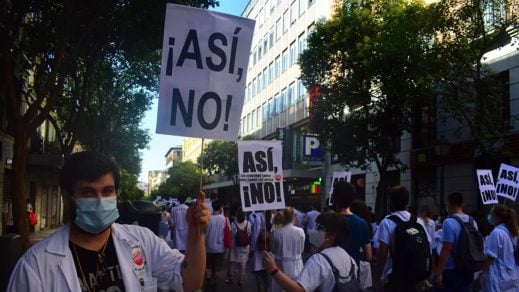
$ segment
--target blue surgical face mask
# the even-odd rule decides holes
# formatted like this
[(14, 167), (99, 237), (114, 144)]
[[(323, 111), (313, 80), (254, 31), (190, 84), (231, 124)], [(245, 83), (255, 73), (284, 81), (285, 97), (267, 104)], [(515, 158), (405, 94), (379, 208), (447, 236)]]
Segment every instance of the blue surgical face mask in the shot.
[(116, 196), (101, 198), (75, 198), (76, 208), (76, 213), (75, 224), (88, 233), (98, 234), (110, 226), (119, 216), (117, 205)]
[(490, 214), (488, 214), (487, 217), (487, 221), (490, 225), (495, 226), (495, 218)]

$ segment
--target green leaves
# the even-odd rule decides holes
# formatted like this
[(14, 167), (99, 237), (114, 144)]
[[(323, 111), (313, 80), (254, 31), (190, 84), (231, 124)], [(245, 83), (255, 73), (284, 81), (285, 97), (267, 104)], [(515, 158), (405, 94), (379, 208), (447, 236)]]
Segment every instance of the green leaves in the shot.
[(374, 163), (384, 170), (390, 167), (403, 168), (402, 164), (395, 154), (399, 151), (399, 141), (403, 132), (411, 128), (411, 106), (431, 101), (433, 83), (426, 68), (430, 65), (429, 55), (431, 50), (432, 27), (427, 22), (428, 9), (417, 2), (401, 1), (392, 1), (390, 5), (383, 1), (373, 0), (350, 5), (337, 12), (337, 17), (327, 22), (316, 25), (315, 32), (308, 38), (308, 48), (301, 57), (300, 62), (302, 72), (301, 77), (307, 89), (318, 84), (321, 89), (321, 94), (315, 101), (315, 105), (311, 110), (312, 114), (311, 125), (314, 131), (320, 133), (321, 139), (328, 142), (333, 153), (338, 154), (342, 162), (347, 166), (366, 168)]

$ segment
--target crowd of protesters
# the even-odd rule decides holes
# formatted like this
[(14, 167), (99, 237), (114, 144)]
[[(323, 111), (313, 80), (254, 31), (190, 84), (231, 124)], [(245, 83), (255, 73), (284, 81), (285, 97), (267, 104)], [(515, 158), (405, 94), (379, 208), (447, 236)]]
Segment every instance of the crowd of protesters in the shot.
[[(453, 193), (448, 196), (448, 209), (440, 216), (432, 214), (429, 208), (423, 207), (416, 213), (409, 206), (409, 192), (405, 187), (395, 186), (388, 192), (389, 214), (377, 221), (371, 209), (363, 201), (355, 200), (355, 186), (346, 182), (337, 182), (328, 205), (321, 213), (321, 204), (317, 201), (307, 213), (291, 207), (279, 210), (259, 211), (245, 213), (239, 207), (230, 214), (230, 209), (215, 198), (211, 203), (212, 215), (206, 232), (207, 266), (205, 291), (225, 291), (225, 287), (218, 287), (220, 283), (242, 287), (255, 287), (259, 291), (519, 291), (518, 225), (515, 210), (502, 204), (493, 206), (486, 217), (476, 213), (472, 217), (464, 213), (464, 199), (461, 193)], [(185, 245), (182, 241), (185, 212), (185, 198), (180, 198), (178, 206), (171, 208), (171, 216), (163, 214), (163, 219), (170, 218), (172, 245), (182, 251)], [(254, 273), (255, 283), (246, 283), (246, 271)]]

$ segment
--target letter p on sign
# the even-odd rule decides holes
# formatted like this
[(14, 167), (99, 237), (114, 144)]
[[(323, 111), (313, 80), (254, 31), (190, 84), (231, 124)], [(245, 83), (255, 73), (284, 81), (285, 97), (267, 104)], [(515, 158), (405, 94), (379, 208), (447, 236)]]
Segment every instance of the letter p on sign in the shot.
[(320, 148), (320, 143), (317, 137), (310, 136), (306, 136), (304, 142), (304, 154), (307, 156), (312, 156), (312, 151)]

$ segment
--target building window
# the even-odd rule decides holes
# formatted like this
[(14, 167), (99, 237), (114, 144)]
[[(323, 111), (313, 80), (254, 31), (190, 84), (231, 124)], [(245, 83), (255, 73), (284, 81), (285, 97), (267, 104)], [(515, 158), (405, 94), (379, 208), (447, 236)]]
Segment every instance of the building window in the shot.
[(258, 15), (258, 25), (260, 28), (263, 24), (263, 8), (261, 8)]
[(290, 66), (294, 65), (297, 61), (297, 51), (295, 41), (291, 43), (289, 49), (290, 47), (290, 57), (289, 64)]
[(287, 95), (287, 91), (286, 88), (283, 88), (281, 92), (280, 99), (280, 103), (281, 111), (288, 107)]
[(298, 100), (301, 99), (303, 99), (306, 94), (306, 88), (304, 86), (302, 81), (300, 80), (298, 80)]
[(254, 78), (252, 82), (252, 96), (253, 98), (256, 94), (256, 78)]
[(290, 25), (290, 21), (289, 17), (290, 17), (288, 8), (283, 14), (283, 33), (284, 33), (289, 30), (288, 29)]
[(278, 18), (277, 22), (276, 20), (276, 40), (278, 40), (281, 36), (283, 32), (282, 29), (283, 29), (282, 26), (281, 18)]
[(257, 127), (256, 122), (256, 110), (253, 110), (251, 116), (251, 128), (254, 129)]
[(291, 5), (290, 6), (290, 21), (291, 25), (295, 23), (298, 17), (298, 6), (296, 1), (293, 1)]
[(269, 84), (273, 81), (274, 75), (274, 65), (272, 61), (269, 65), (268, 70), (268, 84)]
[(270, 14), (273, 14), (275, 10), (276, 4), (276, 0), (271, 0), (270, 3)]
[(275, 114), (282, 111), (283, 107), (282, 99), (282, 95), (278, 94), (277, 94), (275, 98), (275, 105), (274, 110), (275, 108)]
[(306, 37), (304, 33), (303, 33), (298, 36), (298, 48), (299, 54), (302, 54), (303, 52), (306, 48)]
[(305, 12), (307, 5), (307, 0), (298, 0), (299, 2), (299, 15), (301, 15)]
[(263, 77), (262, 90), (266, 88), (267, 84), (268, 74), (267, 68), (266, 66), (263, 70)]
[(287, 93), (287, 103), (290, 107), (295, 101), (295, 93), (296, 89), (295, 82), (294, 82), (289, 85)]
[(273, 46), (275, 41), (275, 30), (274, 26), (272, 26), (269, 32), (269, 48), (270, 50)]
[(253, 48), (253, 65), (255, 65), (257, 60), (257, 57), (256, 48)]
[(256, 110), (257, 113), (256, 118), (257, 118), (256, 125), (258, 128), (261, 124), (261, 108), (259, 105)]
[(262, 105), (262, 112), (263, 122), (266, 122), (268, 120), (269, 114), (269, 107), (268, 103), (264, 102)]
[(269, 108), (270, 117), (274, 116), (276, 113), (275, 103), (273, 99), (269, 99), (269, 106), (270, 110)]
[(267, 54), (269, 48), (268, 43), (268, 36), (266, 33), (263, 40), (263, 48), (264, 52), (263, 53), (264, 55)]
[(282, 53), (282, 71), (280, 72), (285, 72), (288, 68), (288, 60), (289, 62), (288, 58), (289, 58), (288, 54), (288, 50), (286, 48)]
[(275, 59), (275, 70), (274, 79), (278, 78), (280, 76), (281, 72), (281, 60), (279, 54)]
[(262, 89), (263, 80), (262, 77), (263, 77), (261, 72), (260, 74), (259, 72), (258, 76), (257, 91), (258, 95)]

